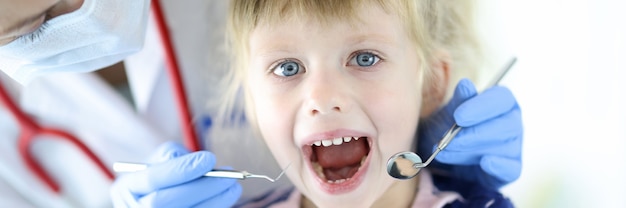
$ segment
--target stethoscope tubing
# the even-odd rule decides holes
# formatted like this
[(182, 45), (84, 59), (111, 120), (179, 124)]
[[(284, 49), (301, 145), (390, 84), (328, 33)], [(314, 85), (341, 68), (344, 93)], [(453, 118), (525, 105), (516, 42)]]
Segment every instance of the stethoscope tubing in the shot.
[(45, 185), (55, 193), (60, 193), (60, 187), (58, 183), (54, 181), (50, 175), (46, 173), (46, 172), (30, 151), (30, 145), (35, 141), (36, 137), (44, 135), (51, 136), (50, 138), (60, 139), (65, 140), (72, 144), (88, 157), (90, 161), (94, 162), (97, 167), (102, 171), (105, 176), (111, 180), (114, 180), (114, 175), (94, 153), (83, 143), (73, 135), (65, 131), (59, 129), (44, 127), (37, 124), (32, 118), (27, 115), (15, 104), (1, 82), (0, 84), (0, 100), (10, 113), (18, 122), (17, 122), (20, 128), (20, 134), (18, 140), (18, 152), (23, 159), (27, 167), (39, 178), (43, 181)]
[(167, 71), (169, 75), (169, 79), (172, 85), (173, 92), (175, 97), (179, 120), (183, 134), (183, 140), (186, 147), (192, 151), (197, 151), (202, 149), (193, 124), (185, 89), (184, 88), (180, 67), (173, 45), (171, 36), (165, 20), (161, 4), (159, 0), (152, 0), (152, 10), (154, 14), (157, 28), (161, 37), (161, 41), (164, 48), (166, 64), (167, 64)]

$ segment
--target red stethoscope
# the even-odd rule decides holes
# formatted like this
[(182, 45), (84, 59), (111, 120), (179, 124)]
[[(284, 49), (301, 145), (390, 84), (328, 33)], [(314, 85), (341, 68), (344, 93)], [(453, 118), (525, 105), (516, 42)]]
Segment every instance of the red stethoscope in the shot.
[[(0, 83), (0, 100), (18, 122), (21, 131), (18, 140), (19, 153), (29, 169), (55, 193), (59, 193), (60, 189), (59, 185), (42, 167), (29, 151), (30, 146), (38, 136), (51, 136), (56, 139), (64, 140), (75, 146), (91, 160), (110, 180), (114, 180), (114, 175), (94, 153), (93, 151), (73, 135), (61, 129), (39, 125), (35, 120), (19, 109), (7, 92), (4, 87)], [(197, 151), (201, 149), (199, 141), (195, 133), (195, 129), (191, 121), (191, 116), (187, 101), (180, 70), (171, 39), (170, 33), (165, 22), (164, 15), (160, 2), (157, 0), (152, 0), (152, 12), (154, 13), (158, 31), (161, 36), (161, 41), (164, 47), (167, 69), (174, 94), (185, 146), (192, 151)]]

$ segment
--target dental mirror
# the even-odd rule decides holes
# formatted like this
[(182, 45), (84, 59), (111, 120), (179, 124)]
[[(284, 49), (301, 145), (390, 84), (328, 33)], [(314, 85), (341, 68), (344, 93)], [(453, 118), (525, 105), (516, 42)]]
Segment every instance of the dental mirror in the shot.
[(394, 155), (388, 160), (387, 167), (387, 171), (389, 175), (397, 179), (403, 179), (403, 180), (412, 178), (417, 175), (421, 168), (413, 167), (417, 165), (423, 164), (421, 158), (416, 154), (412, 152), (401, 152)]
[[(455, 123), (444, 135), (437, 146), (437, 148), (429, 158), (426, 162), (422, 162), (422, 160), (416, 153), (412, 152), (400, 152), (393, 155), (387, 162), (387, 172), (390, 176), (394, 178), (403, 180), (410, 179), (414, 177), (418, 174), (420, 170), (430, 164), (437, 154), (446, 147), (449, 143), (458, 133), (462, 128)], [(491, 87), (497, 84), (504, 76), (509, 70), (513, 66), (517, 59), (514, 56), (509, 62), (497, 75), (487, 86)]]

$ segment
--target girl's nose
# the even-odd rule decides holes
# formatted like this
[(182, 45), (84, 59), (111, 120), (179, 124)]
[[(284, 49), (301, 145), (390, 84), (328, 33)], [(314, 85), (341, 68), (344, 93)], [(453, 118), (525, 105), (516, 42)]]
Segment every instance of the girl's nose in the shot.
[(351, 89), (346, 77), (342, 76), (341, 72), (334, 71), (329, 73), (325, 72), (310, 76), (306, 87), (306, 107), (309, 114), (313, 116), (336, 113), (345, 113), (349, 111), (352, 105), (351, 98)]

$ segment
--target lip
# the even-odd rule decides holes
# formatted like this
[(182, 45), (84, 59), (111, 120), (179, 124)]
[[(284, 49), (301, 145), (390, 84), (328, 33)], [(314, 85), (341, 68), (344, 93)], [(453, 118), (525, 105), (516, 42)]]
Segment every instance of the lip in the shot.
[[(315, 178), (318, 186), (325, 192), (329, 194), (339, 194), (351, 192), (359, 186), (363, 181), (369, 166), (372, 155), (372, 151), (373, 137), (363, 132), (342, 129), (333, 131), (314, 134), (306, 138), (301, 144), (303, 153), (306, 159), (306, 165), (309, 169), (309, 173)], [(330, 183), (319, 177), (313, 167), (311, 161), (312, 149), (311, 145), (314, 142), (326, 139), (335, 138), (344, 136), (367, 137), (367, 141), (370, 148), (365, 160), (363, 164), (353, 176), (349, 180), (339, 183)]]

